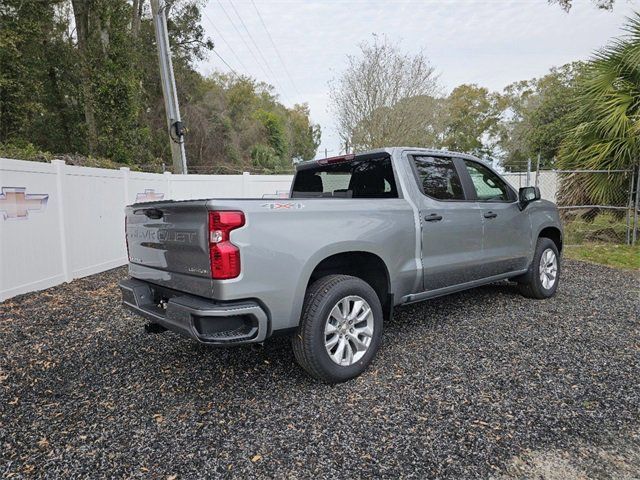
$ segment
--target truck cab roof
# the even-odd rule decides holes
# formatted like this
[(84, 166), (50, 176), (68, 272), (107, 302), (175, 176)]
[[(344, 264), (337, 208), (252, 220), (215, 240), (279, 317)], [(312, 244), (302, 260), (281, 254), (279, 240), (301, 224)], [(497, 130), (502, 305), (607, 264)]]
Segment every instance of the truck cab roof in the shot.
[(385, 154), (390, 155), (408, 150), (414, 152), (421, 153), (426, 155), (443, 156), (454, 156), (460, 158), (464, 158), (472, 160), (483, 161), (479, 158), (469, 154), (443, 149), (436, 149), (420, 147), (403, 147), (398, 146), (394, 147), (387, 147), (358, 152), (354, 154), (346, 154), (327, 158), (323, 158), (306, 161), (296, 164), (296, 170), (305, 169), (327, 161), (332, 161), (349, 160), (354, 157), (374, 157)]

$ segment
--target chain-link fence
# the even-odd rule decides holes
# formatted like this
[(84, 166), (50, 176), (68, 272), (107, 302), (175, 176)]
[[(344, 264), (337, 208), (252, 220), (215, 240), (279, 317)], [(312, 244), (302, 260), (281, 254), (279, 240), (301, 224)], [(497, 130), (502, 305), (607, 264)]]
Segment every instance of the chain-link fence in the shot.
[(634, 244), (634, 230), (637, 236), (637, 220), (634, 214), (634, 172), (630, 170), (557, 170), (557, 186), (556, 201), (561, 212), (565, 233), (565, 243), (570, 244), (601, 243)]
[(526, 162), (508, 171), (504, 173), (505, 178), (516, 188), (535, 185), (540, 188), (542, 198), (555, 202), (560, 210), (564, 228), (565, 245), (578, 245), (588, 243), (634, 244), (640, 240), (639, 200), (640, 182), (640, 169), (616, 170), (546, 170), (531, 162)]

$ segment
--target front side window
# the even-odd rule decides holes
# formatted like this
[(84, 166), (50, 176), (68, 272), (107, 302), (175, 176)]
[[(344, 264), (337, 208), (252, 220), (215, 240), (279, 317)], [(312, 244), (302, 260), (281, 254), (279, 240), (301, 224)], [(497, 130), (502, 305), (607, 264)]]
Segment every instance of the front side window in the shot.
[(399, 198), (390, 157), (373, 159), (357, 159), (329, 164), (320, 164), (298, 171), (295, 177), (292, 192), (292, 198), (326, 197), (361, 198)]
[(453, 159), (445, 157), (415, 156), (413, 159), (423, 191), (428, 196), (438, 200), (464, 200), (465, 198), (461, 181), (454, 164)]
[(464, 160), (466, 167), (476, 191), (478, 201), (511, 201), (513, 196), (509, 187), (499, 176), (486, 167), (476, 162), (468, 160)]

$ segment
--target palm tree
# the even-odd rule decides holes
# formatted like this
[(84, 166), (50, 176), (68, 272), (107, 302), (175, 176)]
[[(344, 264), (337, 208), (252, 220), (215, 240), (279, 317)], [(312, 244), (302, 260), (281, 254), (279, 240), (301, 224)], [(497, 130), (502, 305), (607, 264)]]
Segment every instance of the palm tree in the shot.
[[(575, 169), (610, 170), (631, 169), (640, 164), (640, 13), (635, 13), (627, 22), (624, 29), (627, 33), (595, 53), (587, 65), (585, 74), (579, 85), (575, 106), (575, 127), (569, 130), (561, 145), (557, 163), (559, 169), (570, 170)], [(559, 200), (566, 205), (623, 205), (626, 200), (624, 192), (628, 191), (629, 178), (619, 174), (572, 174), (562, 177)]]

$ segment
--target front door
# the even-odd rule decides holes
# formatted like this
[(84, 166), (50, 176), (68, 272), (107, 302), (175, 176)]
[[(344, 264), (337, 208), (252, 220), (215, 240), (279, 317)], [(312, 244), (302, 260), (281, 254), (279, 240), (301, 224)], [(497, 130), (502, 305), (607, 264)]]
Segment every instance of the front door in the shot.
[(424, 290), (428, 291), (466, 283), (482, 278), (482, 217), (478, 203), (469, 199), (454, 163), (459, 161), (449, 157), (422, 155), (409, 156), (419, 188), (423, 194), (419, 200), (419, 207), (422, 229), (422, 253)]
[(526, 269), (533, 250), (532, 239), (532, 228), (527, 212), (520, 209), (517, 199), (517, 195), (500, 176), (481, 163), (465, 159), (464, 164), (474, 189), (477, 203), (481, 209), (484, 228), (483, 235), (483, 254), (485, 261), (483, 276), (487, 277), (520, 270)]

